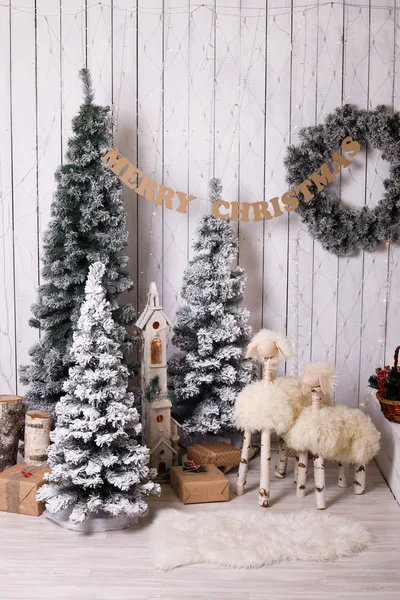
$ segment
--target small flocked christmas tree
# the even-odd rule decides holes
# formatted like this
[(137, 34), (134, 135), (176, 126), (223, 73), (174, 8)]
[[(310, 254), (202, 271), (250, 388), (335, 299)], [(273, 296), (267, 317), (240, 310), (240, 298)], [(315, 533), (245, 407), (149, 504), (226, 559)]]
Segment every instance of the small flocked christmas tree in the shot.
[[(69, 141), (65, 162), (55, 174), (58, 185), (51, 209), (51, 219), (44, 237), (43, 276), (44, 284), (39, 288), (38, 301), (32, 308), (34, 318), (30, 320), (32, 326), (41, 330), (42, 334), (40, 341), (31, 348), (32, 364), (21, 368), (21, 381), (28, 387), (24, 398), (27, 409), (39, 409), (53, 411), (62, 393), (62, 386), (67, 377), (71, 362), (69, 352), (72, 341), (72, 333), (77, 321), (84, 293), (84, 287), (90, 264), (99, 260), (107, 265), (104, 281), (107, 297), (111, 304), (114, 318), (121, 326), (133, 323), (135, 315), (131, 305), (118, 306), (117, 298), (120, 293), (133, 289), (132, 281), (125, 271), (127, 257), (120, 254), (127, 244), (124, 209), (121, 193), (121, 184), (115, 174), (105, 166), (101, 159), (112, 144), (112, 122), (109, 109), (94, 104), (92, 87), (89, 72), (83, 68), (81, 75), (84, 87), (84, 101), (72, 125), (73, 135)], [(121, 344), (126, 356), (131, 349), (132, 343), (131, 337), (121, 330)]]
[[(244, 350), (250, 339), (251, 329), (246, 323), (249, 315), (247, 310), (240, 306), (243, 299), (246, 277), (244, 270), (238, 267), (232, 269), (232, 262), (237, 254), (238, 245), (230, 223), (207, 214), (201, 219), (197, 232), (197, 240), (194, 245), (195, 256), (185, 271), (181, 294), (186, 303), (178, 312), (172, 343), (182, 351), (172, 357), (169, 367), (176, 394), (175, 414), (188, 433), (215, 433), (233, 428), (234, 401), (238, 393), (251, 379), (252, 365), (243, 358)], [(222, 188), (219, 180), (213, 179), (210, 183), (210, 201), (214, 202), (221, 197)]]
[(64, 386), (65, 394), (56, 407), (57, 425), (51, 436), (52, 444), (49, 450), (49, 464), (52, 472), (46, 477), (51, 483), (45, 485), (38, 491), (38, 499), (44, 501), (49, 512), (56, 513), (63, 509), (72, 508), (70, 519), (75, 524), (84, 522), (91, 513), (105, 513), (111, 516), (140, 516), (148, 507), (142, 496), (159, 492), (159, 486), (151, 481), (152, 474), (149, 468), (149, 450), (137, 442), (141, 429), (138, 412), (134, 406), (133, 394), (128, 392), (128, 369), (122, 362), (120, 346), (121, 327), (113, 319), (110, 305), (106, 298), (102, 281), (105, 270), (105, 264), (98, 262), (90, 267), (86, 285), (86, 298), (83, 304), (71, 351), (72, 358), (76, 363), (69, 371), (69, 377)]

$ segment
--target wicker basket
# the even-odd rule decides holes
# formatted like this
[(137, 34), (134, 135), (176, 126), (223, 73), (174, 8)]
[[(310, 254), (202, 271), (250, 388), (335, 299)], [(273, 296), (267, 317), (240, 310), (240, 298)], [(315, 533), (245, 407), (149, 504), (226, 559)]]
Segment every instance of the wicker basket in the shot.
[(378, 392), (376, 394), (378, 400), (380, 404), (381, 409), (384, 415), (388, 420), (393, 422), (400, 423), (400, 401), (396, 401), (385, 399), (380, 396)]
[[(400, 401), (398, 401), (382, 398), (378, 392), (376, 394), (378, 400), (380, 404), (381, 409), (384, 415), (388, 420), (393, 422), (400, 423)], [(395, 351), (394, 356), (394, 367), (397, 368), (398, 364), (398, 358), (399, 354), (400, 346), (398, 346)]]

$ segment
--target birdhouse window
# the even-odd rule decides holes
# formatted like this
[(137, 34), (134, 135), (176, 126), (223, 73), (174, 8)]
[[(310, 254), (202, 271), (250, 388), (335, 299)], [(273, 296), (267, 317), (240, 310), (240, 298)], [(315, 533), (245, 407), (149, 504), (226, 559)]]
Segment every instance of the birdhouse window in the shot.
[(160, 324), (158, 321), (154, 321), (152, 325), (153, 329), (157, 330), (158, 328), (159, 330)]
[(152, 341), (151, 346), (151, 364), (155, 365), (163, 363), (162, 362), (162, 344), (160, 339), (156, 338)]
[(165, 418), (161, 415), (159, 415), (156, 417), (156, 421), (159, 423), (161, 423), (164, 419)]

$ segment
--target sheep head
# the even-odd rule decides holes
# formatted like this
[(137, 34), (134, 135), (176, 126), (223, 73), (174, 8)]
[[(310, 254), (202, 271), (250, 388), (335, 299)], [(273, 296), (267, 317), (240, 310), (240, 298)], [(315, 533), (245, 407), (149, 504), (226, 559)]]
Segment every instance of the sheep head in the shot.
[(271, 362), (276, 363), (286, 360), (292, 356), (291, 343), (283, 334), (266, 329), (261, 329), (253, 338), (249, 344), (247, 349), (246, 358), (253, 357), (257, 355), (265, 360), (269, 359)]
[(303, 393), (307, 393), (312, 389), (320, 387), (324, 394), (330, 394), (333, 390), (336, 384), (337, 377), (334, 367), (329, 362), (321, 361), (322, 362), (312, 363), (304, 367), (302, 381)]

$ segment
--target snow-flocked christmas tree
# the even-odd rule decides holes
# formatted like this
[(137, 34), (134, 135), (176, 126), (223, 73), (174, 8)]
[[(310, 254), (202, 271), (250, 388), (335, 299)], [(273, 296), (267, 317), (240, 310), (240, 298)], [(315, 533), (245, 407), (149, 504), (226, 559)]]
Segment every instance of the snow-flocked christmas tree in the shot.
[[(56, 173), (57, 187), (51, 208), (51, 219), (44, 237), (44, 249), (42, 274), (44, 282), (39, 288), (38, 301), (32, 308), (33, 314), (30, 324), (42, 332), (41, 340), (30, 349), (32, 363), (21, 368), (21, 381), (28, 387), (24, 398), (27, 409), (48, 410), (54, 414), (55, 406), (62, 393), (62, 386), (68, 375), (68, 369), (71, 363), (69, 352), (72, 341), (72, 335), (83, 299), (85, 282), (90, 264), (99, 260), (107, 265), (104, 281), (107, 297), (111, 304), (114, 318), (121, 326), (133, 323), (135, 318), (131, 305), (118, 306), (117, 297), (123, 292), (131, 290), (133, 286), (131, 279), (125, 270), (128, 258), (120, 254), (127, 244), (124, 207), (121, 192), (121, 183), (115, 174), (105, 166), (101, 159), (112, 144), (112, 121), (108, 107), (95, 106), (90, 74), (85, 68), (80, 72), (84, 88), (84, 101), (72, 123), (73, 136), (69, 139), (65, 162)], [(121, 346), (126, 356), (131, 349), (132, 338), (121, 328)]]
[[(238, 244), (229, 221), (218, 219), (208, 214), (201, 219), (197, 232), (197, 239), (194, 245), (195, 255), (185, 271), (181, 294), (186, 303), (177, 313), (177, 324), (174, 330), (173, 343), (181, 352), (173, 356), (169, 365), (169, 371), (175, 388), (176, 400), (174, 411), (184, 430), (190, 433), (216, 433), (233, 428), (234, 401), (239, 391), (251, 380), (252, 366), (249, 361), (244, 359), (244, 350), (250, 339), (251, 329), (247, 324), (249, 313), (241, 304), (244, 294), (246, 275), (241, 267), (232, 268), (232, 263), (237, 255)], [(210, 183), (210, 201), (213, 202), (221, 198), (222, 189), (220, 180), (214, 178)]]
[(97, 262), (90, 267), (85, 290), (86, 296), (81, 311), (71, 351), (72, 358), (76, 364), (70, 368), (68, 380), (64, 384), (65, 394), (56, 406), (57, 424), (51, 435), (52, 442), (47, 458), (52, 472), (46, 476), (49, 483), (41, 487), (38, 493), (38, 499), (46, 502), (46, 507), (52, 514), (68, 508), (73, 509), (69, 518), (75, 524), (84, 522), (91, 513), (106, 514), (112, 516), (139, 516), (147, 510), (147, 504), (142, 496), (159, 492), (159, 486), (150, 480), (154, 474), (149, 469), (149, 450), (137, 442), (141, 429), (138, 412), (134, 406), (133, 394), (128, 392), (128, 369), (122, 362), (120, 346), (121, 327), (113, 319), (110, 304), (106, 299), (102, 280), (106, 269), (103, 263)]

